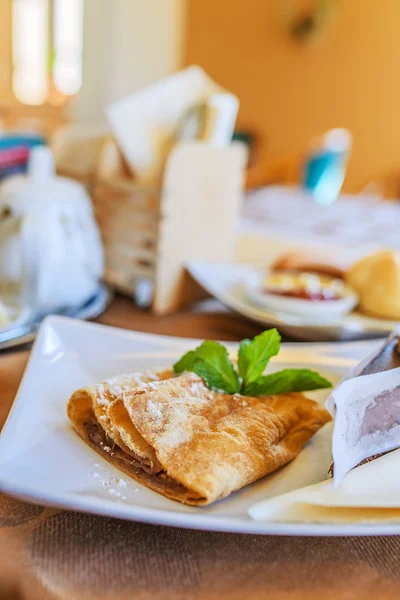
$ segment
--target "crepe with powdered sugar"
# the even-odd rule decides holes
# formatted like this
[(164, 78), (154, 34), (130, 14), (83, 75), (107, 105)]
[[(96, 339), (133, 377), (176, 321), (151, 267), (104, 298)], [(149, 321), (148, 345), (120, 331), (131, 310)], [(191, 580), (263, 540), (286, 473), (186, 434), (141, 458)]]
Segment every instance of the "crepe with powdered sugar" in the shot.
[(173, 377), (171, 371), (124, 376), (74, 393), (68, 404), (68, 414), (77, 432), (90, 446), (111, 463), (139, 482), (171, 499), (192, 505), (203, 505), (213, 502), (274, 471), (294, 458), (306, 443), (330, 418), (329, 413), (316, 402), (299, 393), (283, 394), (265, 398), (217, 393), (207, 388), (200, 377), (192, 373)]

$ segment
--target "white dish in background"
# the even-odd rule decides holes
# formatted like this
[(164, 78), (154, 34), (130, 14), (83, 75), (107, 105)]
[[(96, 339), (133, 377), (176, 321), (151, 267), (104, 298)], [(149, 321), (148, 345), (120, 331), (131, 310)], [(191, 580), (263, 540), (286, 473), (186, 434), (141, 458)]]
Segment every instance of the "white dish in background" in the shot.
[[(40, 324), (45, 317), (40, 317), (28, 308), (19, 308), (20, 312), (20, 317), (6, 325), (4, 329), (0, 329), (0, 350), (9, 350), (16, 347), (33, 342), (36, 336)], [(100, 315), (107, 307), (113, 297), (113, 293), (105, 284), (101, 283), (95, 295), (91, 298), (83, 305), (74, 309), (67, 309), (59, 314), (76, 319), (86, 320), (93, 319)]]
[[(42, 326), (10, 415), (0, 438), (0, 488), (3, 492), (37, 503), (121, 518), (180, 527), (233, 532), (292, 535), (339, 535), (400, 534), (400, 522), (345, 523), (279, 522), (257, 522), (250, 519), (248, 509), (256, 502), (324, 479), (331, 456), (331, 425), (327, 425), (314, 436), (294, 461), (276, 472), (216, 503), (205, 507), (190, 507), (171, 501), (131, 480), (104, 460), (85, 444), (73, 430), (66, 415), (66, 401), (76, 388), (94, 383), (119, 373), (169, 365), (199, 341), (144, 334), (58, 317), (49, 317)], [(376, 347), (376, 342), (363, 342), (354, 344), (284, 344), (281, 353), (272, 361), (271, 370), (289, 367), (308, 367), (316, 369), (335, 383), (363, 356), (368, 354)], [(309, 394), (323, 403), (329, 392), (325, 390)], [(126, 481), (126, 487), (118, 488), (119, 477)], [(108, 490), (123, 490), (121, 497)]]
[(265, 270), (255, 270), (249, 276), (245, 282), (246, 293), (249, 301), (265, 309), (306, 318), (312, 318), (313, 322), (317, 322), (321, 324), (336, 322), (354, 309), (358, 302), (357, 296), (349, 287), (344, 285), (340, 292), (340, 298), (332, 300), (314, 301), (270, 293), (262, 287), (268, 272)]
[(2, 302), (2, 306), (7, 314), (8, 318), (7, 322), (0, 326), (0, 334), (8, 331), (15, 328), (23, 326), (31, 320), (33, 315), (32, 310), (28, 307), (10, 299), (4, 299)]
[(246, 283), (258, 268), (247, 264), (235, 263), (206, 263), (193, 261), (187, 264), (187, 268), (191, 274), (203, 288), (230, 308), (248, 318), (261, 324), (266, 327), (276, 327), (283, 333), (296, 338), (315, 341), (338, 340), (357, 340), (378, 337), (385, 337), (399, 325), (398, 321), (393, 321), (369, 317), (357, 311), (352, 312), (332, 322), (320, 322), (312, 316), (298, 316), (278, 311), (271, 310), (258, 306), (247, 298)]

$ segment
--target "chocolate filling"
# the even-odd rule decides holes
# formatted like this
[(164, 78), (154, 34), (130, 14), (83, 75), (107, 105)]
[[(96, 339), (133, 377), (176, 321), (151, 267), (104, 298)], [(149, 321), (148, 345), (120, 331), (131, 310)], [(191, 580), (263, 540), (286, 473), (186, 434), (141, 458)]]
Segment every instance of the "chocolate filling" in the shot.
[(371, 435), (377, 431), (382, 430), (388, 431), (400, 423), (400, 386), (393, 389), (385, 391), (374, 398), (373, 402), (367, 406), (362, 424), (360, 428), (360, 438)]
[[(366, 409), (363, 421), (360, 430), (360, 437), (373, 434), (375, 432), (382, 429), (389, 430), (393, 427), (400, 424), (400, 385), (392, 390), (388, 390), (378, 395), (370, 405)], [(365, 366), (360, 375), (366, 375), (373, 374), (390, 370), (400, 367), (400, 359), (399, 346), (400, 340), (397, 335), (387, 343), (375, 359)], [(369, 461), (377, 457), (375, 456), (365, 460)]]
[[(99, 424), (94, 415), (91, 419), (84, 421), (83, 426), (86, 434), (88, 438), (102, 453), (107, 454), (118, 464), (123, 465), (125, 470), (130, 472), (132, 475), (137, 474), (142, 471), (155, 478), (162, 480), (168, 487), (171, 492), (183, 494), (187, 495), (189, 491), (183, 486), (167, 475), (166, 471), (162, 469), (160, 465), (155, 465), (144, 462), (139, 456), (132, 453), (132, 455), (125, 452), (109, 437)], [(193, 493), (193, 499), (197, 499)]]
[[(361, 466), (362, 465), (370, 462), (388, 453), (389, 452), (386, 452), (378, 454), (368, 457), (359, 463), (357, 466)], [(333, 461), (329, 468), (328, 473), (329, 476), (333, 477), (334, 473), (334, 464)]]
[(91, 418), (93, 419), (84, 422), (83, 425), (86, 433), (91, 442), (100, 448), (102, 451), (107, 453), (119, 462), (136, 471), (140, 469), (151, 475), (156, 475), (162, 470), (155, 465), (144, 461), (137, 455), (132, 452), (132, 455), (125, 452), (112, 440), (100, 426), (95, 417)]

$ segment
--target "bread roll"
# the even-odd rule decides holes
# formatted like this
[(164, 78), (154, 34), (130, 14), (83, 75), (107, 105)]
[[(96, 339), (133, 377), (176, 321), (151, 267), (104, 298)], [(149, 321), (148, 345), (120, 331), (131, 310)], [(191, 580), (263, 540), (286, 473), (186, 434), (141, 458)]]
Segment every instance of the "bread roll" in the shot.
[(359, 308), (364, 312), (372, 316), (382, 318), (396, 320), (400, 320), (400, 254), (390, 250), (382, 250), (382, 251), (366, 257), (354, 264), (349, 271), (346, 278), (347, 283), (355, 290), (359, 297)]

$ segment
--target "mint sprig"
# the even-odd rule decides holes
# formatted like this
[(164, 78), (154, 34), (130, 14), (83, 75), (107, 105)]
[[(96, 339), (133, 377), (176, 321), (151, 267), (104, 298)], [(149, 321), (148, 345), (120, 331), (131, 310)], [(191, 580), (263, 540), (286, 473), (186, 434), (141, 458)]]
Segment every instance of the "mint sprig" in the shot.
[(276, 329), (270, 329), (257, 336), (252, 340), (246, 339), (241, 342), (238, 357), (238, 373), (229, 358), (227, 348), (215, 341), (205, 341), (198, 348), (187, 353), (173, 366), (174, 372), (178, 374), (188, 371), (194, 372), (202, 378), (210, 389), (231, 394), (240, 393), (247, 396), (265, 396), (293, 392), (299, 392), (331, 387), (331, 383), (316, 372), (309, 369), (285, 369), (279, 372), (266, 375), (262, 375), (270, 359), (278, 354), (280, 349), (280, 335)]
[(276, 329), (272, 329), (263, 332), (251, 340), (246, 339), (241, 342), (238, 355), (238, 362), (239, 374), (244, 384), (244, 389), (259, 378), (264, 371), (270, 359), (279, 353), (281, 337)]
[(308, 369), (284, 369), (284, 370), (260, 377), (255, 381), (247, 385), (245, 390), (247, 395), (252, 396), (269, 395), (273, 395), (285, 393), (296, 392), (309, 391), (317, 389), (328, 388), (332, 385), (329, 381), (316, 372)]
[(193, 369), (195, 373), (202, 377), (208, 386), (212, 389), (220, 390), (232, 394), (239, 392), (240, 386), (239, 378), (229, 358), (227, 349), (216, 341), (205, 341), (197, 350)]
[(203, 378), (209, 388), (217, 391), (221, 391), (232, 394), (239, 392), (240, 386), (239, 378), (231, 362), (226, 348), (215, 341), (205, 341), (196, 349), (185, 354), (173, 367), (175, 373), (179, 374), (185, 371), (190, 371), (194, 372)]
[(187, 352), (187, 353), (182, 356), (180, 360), (173, 365), (173, 369), (176, 374), (179, 374), (185, 371), (193, 371), (194, 366), (196, 358), (196, 354), (198, 349)]

